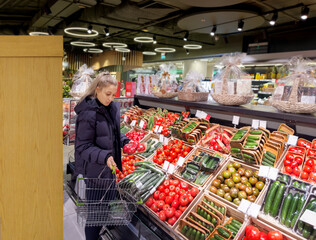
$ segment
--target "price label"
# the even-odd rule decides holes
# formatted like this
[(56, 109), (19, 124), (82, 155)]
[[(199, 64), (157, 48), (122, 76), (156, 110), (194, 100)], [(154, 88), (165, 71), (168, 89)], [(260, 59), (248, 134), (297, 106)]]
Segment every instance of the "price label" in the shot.
[(154, 130), (155, 133), (158, 133), (159, 125), (156, 125), (155, 129)]
[(251, 204), (247, 211), (247, 215), (248, 215), (254, 218), (257, 218), (258, 215), (260, 210), (261, 206), (257, 204), (251, 203)]
[(261, 165), (259, 169), (258, 177), (259, 176), (267, 178), (266, 177), (268, 176), (269, 172), (269, 168), (270, 167), (266, 166)]
[(289, 135), (288, 139), (287, 144), (290, 145), (296, 146), (298, 138), (298, 136), (294, 135)]
[(139, 125), (143, 130), (144, 128), (145, 123), (142, 119)]
[(198, 118), (202, 118), (208, 120), (212, 117), (211, 116), (205, 112), (203, 111), (197, 110), (196, 115), (194, 115)]
[(136, 120), (133, 120), (130, 125), (133, 127), (136, 125)]
[(201, 117), (202, 115), (202, 111), (198, 110), (197, 109), (195, 116), (195, 117), (199, 118), (203, 118)]
[(250, 201), (243, 199), (242, 199), (239, 206), (238, 205), (238, 210), (246, 214), (248, 210), (249, 206), (250, 208), (251, 203)]
[(240, 116), (239, 118), (239, 116), (235, 116), (234, 114), (232, 122), (233, 125), (239, 125)]
[(124, 121), (127, 122), (128, 122), (129, 117), (126, 115), (124, 117)]
[(267, 121), (259, 121), (259, 126), (266, 129), (267, 125)]
[(163, 126), (160, 126), (158, 129), (158, 133), (162, 133), (161, 132), (163, 128)]
[(170, 163), (167, 161), (165, 161), (162, 168), (163, 168), (164, 171), (167, 171)]
[(175, 170), (175, 165), (174, 165), (170, 163), (168, 168), (168, 172), (169, 174), (173, 174), (173, 173)]
[(316, 212), (314, 212), (308, 209), (306, 209), (304, 213), (302, 215), (300, 219), (302, 221), (314, 226), (314, 230), (316, 227), (316, 220), (315, 222), (316, 216)]
[(268, 178), (272, 180), (276, 180), (278, 176), (279, 170), (277, 168), (271, 167), (270, 166), (269, 171)]
[(160, 134), (159, 137), (159, 142), (163, 143), (164, 139), (164, 136)]
[(252, 122), (252, 127), (256, 129), (259, 127), (259, 120), (255, 119), (253, 119)]
[(302, 95), (301, 98), (301, 103), (310, 104), (315, 104), (315, 96), (308, 96)]
[(179, 157), (179, 159), (177, 163), (177, 165), (181, 167), (183, 164), (185, 160), (185, 158), (181, 157)]
[(164, 137), (163, 142), (164, 145), (168, 145), (168, 138)]

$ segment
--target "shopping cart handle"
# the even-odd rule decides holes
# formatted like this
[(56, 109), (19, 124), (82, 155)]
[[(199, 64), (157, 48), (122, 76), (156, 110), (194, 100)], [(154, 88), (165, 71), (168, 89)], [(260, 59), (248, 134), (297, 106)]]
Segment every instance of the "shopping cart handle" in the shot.
[(116, 173), (115, 168), (116, 167), (112, 166), (112, 174), (115, 174)]
[(139, 205), (143, 204), (143, 200), (141, 198), (138, 202), (137, 200), (137, 204), (141, 204)]

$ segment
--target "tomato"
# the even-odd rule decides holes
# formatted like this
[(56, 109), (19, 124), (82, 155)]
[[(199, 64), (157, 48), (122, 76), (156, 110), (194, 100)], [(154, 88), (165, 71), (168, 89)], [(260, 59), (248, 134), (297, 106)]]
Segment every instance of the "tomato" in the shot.
[(300, 177), (302, 177), (300, 178), (305, 180), (308, 179), (309, 174), (307, 172), (303, 171)]
[(291, 174), (293, 170), (292, 169), (290, 166), (286, 166), (285, 168), (285, 172)]
[(166, 156), (170, 156), (170, 151), (168, 150), (164, 150), (165, 157)]
[(168, 223), (171, 225), (174, 225), (177, 220), (177, 219), (174, 215), (174, 217), (168, 219)]
[(157, 199), (155, 200), (159, 199), (160, 191), (155, 191), (154, 195), (154, 199)]
[(159, 191), (163, 192), (165, 188), (163, 185), (160, 185), (158, 188)]
[(184, 189), (183, 190), (182, 188), (179, 192), (180, 197), (181, 196), (187, 193), (186, 192)]
[(290, 152), (297, 153), (297, 148), (295, 147), (291, 147), (287, 150)]
[(168, 204), (172, 204), (173, 200), (174, 199), (170, 196), (167, 196), (165, 199), (165, 203)]
[(151, 210), (153, 210), (154, 212), (158, 212), (158, 210), (157, 203), (153, 203), (151, 207), (150, 206)]
[(165, 180), (163, 184), (165, 188), (168, 188), (170, 184), (170, 181), (169, 180)]
[(316, 165), (313, 165), (311, 172), (312, 170), (312, 172), (316, 172)]
[(159, 200), (165, 200), (166, 196), (166, 194), (164, 193), (160, 193), (159, 196)]
[(167, 150), (168, 149), (168, 145), (163, 145), (163, 150)]
[(314, 149), (316, 149), (316, 141), (314, 140), (311, 147)]
[(156, 152), (158, 153), (156, 154), (161, 154), (162, 152), (162, 151), (159, 147)]
[(313, 167), (314, 165), (314, 160), (309, 158), (310, 159), (306, 160), (305, 166), (306, 165), (310, 167)]
[(166, 215), (168, 218), (172, 218), (174, 216), (175, 212), (175, 208), (172, 207), (170, 208), (165, 211)]
[(296, 149), (297, 153), (300, 154), (304, 155), (305, 153), (305, 149), (297, 148)]
[(169, 188), (165, 188), (164, 193), (167, 195), (169, 195), (169, 191), (170, 192)]
[(293, 170), (293, 174), (296, 176), (299, 176), (301, 172), (299, 168), (297, 167), (296, 166)]
[(179, 142), (177, 141), (179, 140), (175, 139), (173, 140), (173, 144), (175, 144)]
[(165, 205), (165, 202), (161, 200), (160, 199), (157, 203), (157, 208), (161, 210), (162, 210), (164, 205)]
[(166, 221), (167, 217), (166, 216), (165, 211), (160, 211), (158, 215), (160, 220), (162, 221)]
[(183, 152), (183, 157), (186, 157), (188, 154), (188, 152), (186, 151)]
[(248, 228), (248, 232), (246, 228), (246, 235), (248, 239), (255, 240), (259, 240), (260, 238), (260, 230), (259, 232), (258, 228), (252, 226), (252, 228)]
[(184, 212), (186, 210), (187, 206), (180, 206), (178, 207), (180, 211)]
[(291, 165), (291, 161), (286, 159), (285, 159), (283, 163), (284, 163), (284, 166), (290, 166)]
[(310, 179), (313, 179), (311, 180), (316, 181), (316, 172), (311, 172), (309, 175)]
[(260, 232), (259, 236), (259, 240), (267, 240), (268, 239), (268, 235), (266, 233), (262, 232)]
[(303, 169), (304, 172), (309, 173), (311, 172), (311, 167), (307, 165), (305, 165)]
[(171, 152), (171, 158), (173, 158), (173, 159), (177, 157), (177, 154), (175, 152)]
[(189, 202), (189, 200), (187, 196), (182, 195), (181, 197), (180, 195), (179, 201), (181, 206), (187, 206)]
[(199, 192), (199, 190), (195, 187), (194, 187), (190, 189), (190, 193), (192, 197), (195, 197)]
[(298, 165), (301, 165), (303, 161), (303, 158), (299, 156), (296, 156), (294, 159), (294, 161), (298, 163)]
[(175, 216), (177, 219), (181, 217), (182, 213), (180, 210), (176, 210), (175, 212)]
[(176, 188), (179, 184), (180, 183), (179, 180), (175, 180), (174, 179), (173, 184)]
[(174, 199), (175, 200), (179, 200), (180, 195), (179, 194), (175, 194)]
[(170, 197), (174, 198), (176, 194), (175, 192), (171, 191), (170, 190), (169, 195)]
[(176, 193), (178, 194), (180, 191), (180, 187), (176, 187), (175, 190)]
[(165, 211), (168, 209), (172, 207), (168, 204), (165, 204), (163, 208), (163, 211), (167, 212)]
[(283, 238), (282, 234), (278, 231), (272, 231), (268, 233), (268, 240), (283, 240)]
[(305, 147), (306, 143), (304, 140), (300, 139), (297, 141), (297, 146)]
[(307, 156), (311, 156), (316, 157), (316, 150), (309, 149), (307, 152)]
[(193, 197), (189, 194), (188, 198), (189, 202), (192, 202), (193, 201)]
[(294, 161), (294, 155), (290, 153), (289, 152), (286, 156), (286, 160), (292, 161), (293, 159)]
[(293, 169), (297, 167), (298, 167), (299, 164), (298, 163), (294, 161), (295, 162), (292, 162), (290, 167)]
[(146, 205), (150, 208), (154, 202), (152, 197), (149, 197), (147, 201), (146, 200)]
[(218, 151), (219, 150), (219, 146), (220, 145), (216, 144), (213, 146), (213, 150)]
[(178, 200), (173, 200), (172, 204), (171, 202), (171, 207), (174, 207), (176, 210), (178, 208), (180, 204)]
[(188, 190), (188, 184), (184, 182), (181, 182), (180, 184), (180, 188), (186, 191)]
[(173, 184), (169, 186), (169, 190), (171, 191), (175, 191), (175, 186)]

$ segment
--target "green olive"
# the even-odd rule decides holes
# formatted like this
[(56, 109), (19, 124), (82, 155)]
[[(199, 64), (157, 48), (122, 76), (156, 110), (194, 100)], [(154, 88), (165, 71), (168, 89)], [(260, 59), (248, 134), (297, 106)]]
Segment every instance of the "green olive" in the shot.
[(265, 184), (261, 181), (258, 181), (255, 185), (256, 188), (260, 191), (263, 189), (264, 185)]

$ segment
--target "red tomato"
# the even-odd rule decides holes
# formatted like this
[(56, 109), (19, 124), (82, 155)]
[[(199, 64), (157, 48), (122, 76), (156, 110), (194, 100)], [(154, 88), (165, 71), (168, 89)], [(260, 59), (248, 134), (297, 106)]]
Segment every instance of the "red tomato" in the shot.
[(292, 161), (293, 159), (294, 161), (294, 155), (290, 153), (289, 152), (286, 156), (286, 160)]
[(169, 156), (170, 155), (170, 151), (168, 150), (164, 150), (164, 152), (165, 156)]
[(166, 194), (164, 193), (160, 193), (159, 196), (159, 200), (165, 200), (166, 196)]
[(158, 212), (158, 210), (157, 203), (153, 203), (151, 207), (150, 207), (154, 212)]
[(248, 231), (249, 232), (255, 227), (251, 225), (247, 225), (245, 229), (246, 235), (248, 235)]
[(298, 167), (299, 164), (298, 163), (294, 161), (294, 162), (291, 163), (291, 168), (293, 169), (297, 167)]
[(172, 191), (170, 191), (169, 193), (169, 197), (170, 195), (173, 199), (175, 197), (176, 193)]
[(160, 220), (162, 221), (166, 221), (167, 217), (166, 216), (165, 211), (160, 211), (158, 215)]
[(189, 200), (187, 196), (182, 195), (181, 197), (180, 195), (179, 201), (181, 206), (187, 206), (189, 202)]
[(177, 219), (181, 217), (180, 216), (182, 215), (182, 212), (179, 210), (176, 210), (175, 212), (175, 216)]
[(174, 215), (174, 217), (168, 219), (168, 223), (171, 225), (174, 225), (177, 220), (177, 219)]
[(301, 172), (299, 168), (297, 167), (296, 166), (293, 170), (293, 174), (296, 176), (299, 176)]
[(161, 154), (162, 152), (163, 151), (159, 148), (158, 150), (157, 148), (157, 154)]
[(175, 139), (173, 140), (173, 144), (175, 144), (179, 142), (177, 141), (179, 140)]
[(159, 191), (163, 192), (165, 188), (164, 187), (163, 185), (160, 185), (158, 188)]
[(167, 159), (167, 161), (171, 163), (173, 160), (172, 156), (168, 156)]
[(169, 180), (165, 180), (163, 184), (165, 188), (168, 188), (170, 184), (170, 181)]
[(180, 191), (180, 187), (176, 187), (175, 190), (176, 193), (178, 194)]
[(310, 159), (306, 160), (305, 166), (306, 165), (310, 167), (313, 167), (314, 165), (314, 160), (309, 158)]
[(188, 184), (182, 181), (180, 184), (180, 188), (186, 191), (188, 190)]
[(259, 236), (259, 240), (267, 240), (268, 239), (268, 235), (266, 233), (262, 232), (260, 232)]
[(180, 183), (179, 180), (175, 180), (174, 179), (173, 184), (176, 188), (179, 184)]
[(308, 179), (309, 174), (307, 172), (303, 171), (300, 177), (302, 177), (300, 178), (305, 180)]
[(286, 166), (285, 168), (285, 172), (291, 174), (293, 170), (292, 169), (290, 166)]
[(297, 153), (297, 148), (292, 146), (293, 147), (289, 147), (288, 151), (290, 152)]
[(172, 218), (173, 217), (175, 213), (175, 209), (172, 207), (170, 208), (165, 211), (166, 215), (168, 218)]
[(179, 200), (180, 195), (179, 194), (175, 194), (174, 199), (175, 200)]
[(165, 204), (163, 208), (163, 211), (167, 212), (165, 211), (170, 208), (171, 208), (171, 206), (167, 204)]
[(164, 193), (167, 195), (169, 195), (169, 191), (170, 192), (169, 188), (165, 188)]
[(246, 231), (246, 235), (248, 239), (255, 240), (259, 240), (260, 238), (260, 231), (257, 229), (259, 228), (253, 227), (250, 230), (249, 228), (247, 233)]
[(150, 208), (154, 202), (153, 203), (153, 198), (151, 197), (150, 196), (146, 202), (146, 205)]
[(173, 184), (169, 186), (169, 190), (171, 191), (175, 191), (175, 187), (176, 188)]
[(181, 196), (187, 193), (186, 192), (184, 189), (183, 190), (182, 188), (179, 192), (180, 197)]
[(190, 147), (187, 146), (183, 149), (187, 152), (190, 152)]
[(316, 166), (315, 164), (312, 168), (312, 172), (316, 172)]
[(186, 210), (187, 206), (179, 206), (179, 210), (183, 212)]
[(171, 152), (171, 158), (173, 158), (173, 159), (177, 157), (177, 153), (173, 152)]
[(316, 172), (311, 172), (309, 175), (310, 179), (313, 179), (311, 180), (316, 181)]
[(312, 148), (315, 149), (316, 149), (316, 141), (314, 139), (314, 142), (312, 144)]
[(195, 187), (194, 187), (190, 189), (190, 193), (192, 197), (195, 197), (199, 192), (199, 190)]
[(282, 234), (278, 231), (272, 231), (268, 233), (268, 240), (283, 240), (283, 238)]
[(304, 155), (305, 153), (305, 149), (297, 148), (296, 149), (297, 153)]
[(304, 140), (300, 139), (297, 141), (297, 146), (305, 147), (306, 143)]
[(154, 195), (154, 199), (157, 199), (155, 200), (159, 199), (160, 191), (155, 191)]
[(168, 145), (163, 145), (163, 150), (167, 150), (168, 149)]
[(193, 197), (189, 194), (188, 198), (189, 202), (192, 202), (193, 201)]
[(171, 203), (172, 205), (173, 200), (174, 199), (170, 196), (167, 196), (165, 199), (165, 203), (170, 205)]
[(309, 173), (311, 172), (311, 167), (307, 165), (305, 165), (303, 169), (304, 172)]
[(176, 210), (178, 208), (180, 204), (178, 200), (174, 200), (171, 204), (171, 207), (174, 207)]
[(159, 210), (162, 210), (164, 205), (165, 205), (165, 202), (161, 200), (160, 200), (158, 201), (157, 202), (157, 206)]
[(296, 156), (294, 159), (294, 161), (298, 163), (298, 165), (301, 165), (303, 161), (303, 158), (299, 156)]
[(285, 159), (283, 163), (284, 163), (284, 166), (290, 166), (291, 165), (291, 161), (286, 159)]

